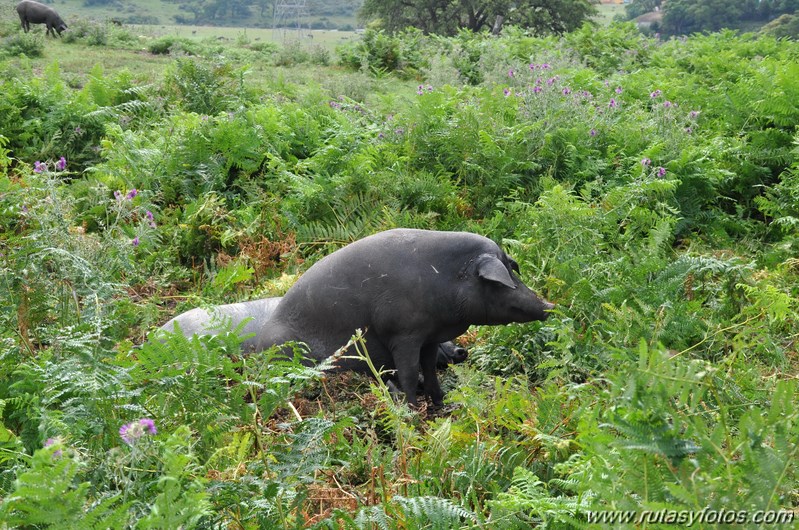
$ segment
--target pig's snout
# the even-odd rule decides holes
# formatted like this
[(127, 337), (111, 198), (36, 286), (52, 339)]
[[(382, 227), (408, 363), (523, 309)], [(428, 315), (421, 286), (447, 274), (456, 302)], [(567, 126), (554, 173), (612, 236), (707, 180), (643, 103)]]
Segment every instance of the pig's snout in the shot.
[(452, 354), (452, 360), (453, 364), (457, 364), (465, 361), (468, 355), (468, 351), (464, 348), (459, 346), (453, 349)]

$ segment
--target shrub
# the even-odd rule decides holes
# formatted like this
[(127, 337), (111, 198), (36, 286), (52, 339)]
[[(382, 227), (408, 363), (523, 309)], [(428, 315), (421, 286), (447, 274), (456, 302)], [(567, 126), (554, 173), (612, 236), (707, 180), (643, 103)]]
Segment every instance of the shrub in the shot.
[(2, 51), (5, 56), (19, 56), (24, 55), (28, 57), (41, 57), (44, 53), (44, 37), (38, 34), (29, 32), (27, 33), (19, 33), (3, 38)]
[(199, 52), (199, 45), (194, 41), (190, 39), (170, 36), (165, 36), (151, 42), (148, 46), (148, 51), (153, 54), (160, 55), (179, 53), (190, 55), (197, 55)]
[(213, 115), (232, 107), (235, 101), (236, 95), (241, 92), (241, 78), (237, 76), (237, 72), (230, 63), (222, 62), (210, 65), (206, 62), (187, 58), (178, 58), (166, 74), (165, 86), (166, 90), (175, 94), (182, 107), (188, 111), (206, 115)]
[(89, 45), (100, 46), (105, 46), (108, 42), (108, 29), (106, 25), (84, 19), (77, 19), (71, 23), (68, 31), (64, 33), (63, 38), (64, 42), (71, 43), (80, 42), (84, 42)]

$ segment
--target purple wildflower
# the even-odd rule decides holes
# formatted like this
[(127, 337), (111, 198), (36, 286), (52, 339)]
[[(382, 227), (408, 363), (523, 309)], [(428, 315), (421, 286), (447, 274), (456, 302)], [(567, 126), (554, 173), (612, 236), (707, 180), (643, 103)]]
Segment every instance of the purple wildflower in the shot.
[(572, 91), (571, 90), (569, 87), (564, 87), (562, 90), (563, 95), (567, 95), (571, 94)]
[(597, 135), (597, 130), (595, 128), (591, 128), (589, 132), (590, 136), (593, 137)]
[(663, 167), (659, 167), (657, 171), (657, 175), (658, 177), (662, 177), (666, 175), (666, 169)]
[(394, 130), (395, 134), (400, 135), (404, 134), (404, 129), (401, 127), (397, 128)]
[(664, 101), (663, 105), (665, 108), (669, 108), (673, 105), (670, 101), (666, 100), (668, 101)]
[(652, 98), (656, 98), (662, 95), (662, 91), (660, 89), (658, 89), (654, 91), (650, 94), (651, 99)]
[(58, 171), (62, 171), (66, 169), (67, 162), (64, 156), (61, 156), (59, 160), (56, 164), (56, 168)]
[(144, 418), (124, 425), (119, 429), (120, 436), (127, 445), (133, 445), (137, 440), (148, 434), (155, 435), (157, 432), (153, 419)]
[(34, 172), (37, 173), (41, 173), (47, 169), (45, 164), (39, 161), (35, 161), (34, 166)]
[(611, 99), (608, 105), (609, 108), (614, 108), (618, 107), (618, 104), (615, 98), (611, 98)]
[(139, 238), (137, 235), (131, 242), (134, 248), (139, 246), (140, 242)]
[(80, 126), (76, 126), (74, 129), (74, 132), (77, 134), (81, 134), (83, 132)]
[(623, 90), (621, 86), (617, 86), (615, 90), (616, 93), (618, 94), (622, 94)]
[(555, 83), (556, 79), (556, 77), (552, 77), (547, 80), (547, 84), (551, 86), (552, 85)]
[(505, 87), (503, 91), (505, 97), (506, 97), (510, 96), (511, 92), (510, 88)]
[[(61, 441), (55, 438), (49, 438), (45, 441), (44, 446), (45, 448), (60, 442)], [(59, 449), (53, 452), (53, 457), (58, 458), (62, 457), (63, 451)]]
[[(156, 228), (156, 225), (154, 221), (154, 216), (151, 211), (147, 210), (146, 212), (146, 216), (149, 222), (149, 226), (152, 228)], [(381, 134), (380, 132), (381, 136), (382, 138), (382, 132)]]
[(542, 63), (540, 66), (541, 69), (544, 70), (552, 68), (550, 67), (552, 66), (548, 63)]
[(533, 63), (530, 63), (529, 65), (529, 69), (532, 71), (534, 71), (537, 67), (537, 65)]
[(534, 94), (535, 93), (539, 93), (543, 90), (541, 86), (540, 85), (536, 85), (533, 89)]
[(431, 85), (427, 85), (426, 88), (426, 89), (428, 92), (432, 92), (433, 91), (433, 87)]
[(423, 95), (424, 91), (424, 89), (423, 85), (419, 85), (417, 90), (417, 94), (419, 95)]
[(692, 120), (697, 118), (699, 114), (699, 111), (697, 111), (693, 110), (689, 112), (689, 118), (692, 119)]
[(335, 101), (330, 101), (329, 104), (330, 107), (337, 110), (341, 109), (341, 104)]
[(125, 198), (129, 200), (131, 200), (137, 196), (138, 192), (135, 187), (126, 194)]
[(641, 162), (642, 166), (647, 167), (651, 165), (651, 159), (650, 159), (646, 157), (641, 160)]
[(117, 201), (121, 201), (122, 197), (122, 195), (120, 191), (119, 190), (115, 190), (114, 192), (114, 196)]
[(514, 77), (514, 70), (512, 69), (511, 68), (508, 72), (508, 76), (512, 78)]
[(378, 139), (383, 140), (385, 136), (383, 132), (380, 132), (378, 135)]
[(684, 130), (686, 134), (692, 134), (693, 130), (691, 127), (684, 127), (686, 128)]

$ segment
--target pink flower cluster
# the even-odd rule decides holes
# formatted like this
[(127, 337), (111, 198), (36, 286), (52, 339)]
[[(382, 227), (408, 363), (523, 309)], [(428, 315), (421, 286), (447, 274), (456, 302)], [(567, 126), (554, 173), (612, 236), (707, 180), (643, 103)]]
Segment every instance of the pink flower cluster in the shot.
[(129, 445), (133, 445), (140, 439), (146, 435), (155, 435), (157, 432), (153, 419), (143, 418), (142, 419), (123, 425), (119, 430), (120, 436), (124, 442)]

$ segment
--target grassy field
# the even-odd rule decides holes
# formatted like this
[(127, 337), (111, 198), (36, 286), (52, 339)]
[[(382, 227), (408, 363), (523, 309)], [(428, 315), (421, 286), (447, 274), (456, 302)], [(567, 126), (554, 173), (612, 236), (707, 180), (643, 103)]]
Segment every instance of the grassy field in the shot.
[(619, 14), (624, 15), (625, 12), (623, 4), (600, 4), (596, 6), (599, 13), (595, 20), (602, 25), (607, 25), (611, 23), (616, 15)]

